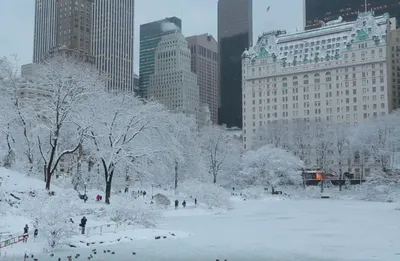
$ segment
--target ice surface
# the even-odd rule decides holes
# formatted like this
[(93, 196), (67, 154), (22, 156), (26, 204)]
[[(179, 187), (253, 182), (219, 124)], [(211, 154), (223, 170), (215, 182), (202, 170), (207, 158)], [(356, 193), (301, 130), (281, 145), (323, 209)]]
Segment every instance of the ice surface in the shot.
[[(313, 260), (390, 261), (400, 260), (399, 251), (400, 236), (398, 237), (400, 212), (395, 210), (393, 204), (354, 201), (312, 200), (270, 200), (235, 202), (236, 208), (231, 211), (217, 215), (169, 215), (160, 225), (158, 231), (144, 230), (135, 230), (124, 234), (135, 237), (134, 241), (105, 246), (98, 245), (85, 249), (65, 249), (54, 254), (63, 257), (79, 253), (83, 256), (88, 256), (92, 248), (96, 248), (99, 252), (94, 260), (106, 261), (111, 259), (111, 254), (104, 254), (102, 249), (110, 249), (116, 252), (115, 257), (121, 260), (210, 260), (221, 259), (234, 260)], [(165, 239), (153, 240), (152, 236), (159, 234), (168, 236), (170, 231), (180, 234), (174, 231), (187, 231), (180, 237), (176, 238), (169, 236)], [(41, 256), (40, 261), (54, 260), (53, 258)], [(116, 235), (111, 234), (103, 237), (104, 241)], [(133, 258), (132, 251), (137, 253)], [(186, 213), (191, 210), (181, 210)], [(193, 209), (194, 214), (198, 211)]]
[[(157, 229), (130, 229), (88, 237), (75, 235), (70, 241), (79, 248), (65, 247), (54, 252), (54, 257), (49, 257), (50, 253), (43, 253), (43, 249), (48, 247), (43, 238), (35, 242), (30, 238), (27, 244), (22, 243), (2, 249), (0, 260), (21, 260), (25, 251), (33, 254), (41, 261), (67, 260), (66, 256), (80, 254), (79, 260), (86, 260), (93, 248), (98, 251), (92, 261), (125, 261), (136, 260), (140, 261), (159, 260), (194, 261), (217, 260), (242, 261), (246, 260), (257, 261), (394, 261), (400, 260), (400, 244), (399, 229), (400, 211), (396, 210), (396, 203), (367, 202), (354, 200), (310, 199), (296, 200), (278, 197), (271, 197), (259, 200), (242, 200), (238, 198), (232, 198), (234, 209), (230, 211), (209, 210), (203, 205), (193, 206), (193, 202), (188, 201), (188, 208), (175, 210), (171, 207), (164, 211), (164, 216)], [(43, 188), (43, 182), (27, 178), (23, 175), (14, 173), (7, 182), (7, 191), (20, 191)], [(30, 224), (29, 219), (9, 213), (3, 221), (4, 225), (0, 230), (12, 233), (20, 233), (26, 223)], [(105, 205), (89, 201), (84, 206), (91, 209), (98, 208)], [(88, 219), (94, 225), (110, 223), (106, 218), (94, 220)], [(95, 242), (95, 244), (87, 246), (78, 241)], [(115, 255), (108, 253), (104, 254), (103, 250), (115, 251)], [(0, 171), (0, 177), (5, 178), (4, 172)], [(62, 193), (62, 188), (53, 187)], [(167, 237), (156, 240), (156, 236)], [(105, 242), (99, 244), (100, 240)]]

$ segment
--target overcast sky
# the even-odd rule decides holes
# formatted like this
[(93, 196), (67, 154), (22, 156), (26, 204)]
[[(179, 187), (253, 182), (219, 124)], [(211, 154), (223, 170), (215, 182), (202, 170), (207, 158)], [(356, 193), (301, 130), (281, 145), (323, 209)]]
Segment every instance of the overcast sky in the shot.
[[(176, 16), (182, 19), (183, 34), (186, 36), (205, 33), (210, 33), (217, 39), (217, 0), (135, 0), (135, 72), (138, 72), (139, 44), (139, 25), (172, 16)], [(32, 63), (33, 43), (34, 7), (35, 0), (0, 0), (0, 56), (6, 55), (17, 54), (20, 60), (20, 64)], [(255, 40), (263, 31), (278, 29), (284, 29), (290, 32), (301, 30), (303, 23), (303, 9), (302, 0), (253, 0), (253, 32)], [(269, 13), (265, 10), (270, 6)]]

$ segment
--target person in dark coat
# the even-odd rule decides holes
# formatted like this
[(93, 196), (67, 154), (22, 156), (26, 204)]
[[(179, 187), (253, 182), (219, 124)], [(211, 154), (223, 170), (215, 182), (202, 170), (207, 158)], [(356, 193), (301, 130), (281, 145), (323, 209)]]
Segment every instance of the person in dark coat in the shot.
[(24, 228), (23, 241), (25, 243), (26, 243), (29, 236), (28, 234), (29, 230), (29, 226), (26, 224)]
[(81, 222), (79, 226), (82, 228), (82, 234), (85, 234), (85, 229), (87, 221), (86, 217), (84, 216), (81, 220)]
[(147, 191), (143, 191), (143, 197), (145, 197), (147, 193), (145, 192)]
[(197, 198), (195, 198), (195, 205), (197, 205)]
[(34, 233), (34, 238), (37, 238), (38, 234), (38, 230), (39, 229), (35, 228)]
[(24, 234), (28, 234), (29, 230), (29, 226), (26, 224), (24, 228)]
[(186, 201), (185, 200), (182, 202), (182, 205), (185, 209), (186, 205)]
[(175, 200), (175, 209), (177, 209), (179, 204), (179, 201), (177, 200)]

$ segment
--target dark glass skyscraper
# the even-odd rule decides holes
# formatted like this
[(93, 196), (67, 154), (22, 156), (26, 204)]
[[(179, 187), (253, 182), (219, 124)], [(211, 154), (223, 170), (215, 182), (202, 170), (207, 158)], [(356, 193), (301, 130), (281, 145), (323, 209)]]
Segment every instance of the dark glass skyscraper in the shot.
[(140, 49), (139, 72), (139, 93), (142, 97), (147, 98), (147, 92), (150, 82), (150, 77), (154, 72), (155, 54), (156, 48), (161, 39), (162, 36), (169, 34), (176, 31), (176, 30), (181, 31), (182, 25), (181, 19), (174, 17), (164, 19), (141, 25), (140, 28)]
[(244, 50), (250, 46), (252, 39), (252, 0), (218, 0), (218, 33), (219, 55), (220, 91), (219, 120), (219, 124), (225, 124), (229, 127), (242, 127), (242, 65), (241, 56)]
[(374, 11), (376, 16), (386, 13), (389, 13), (391, 17), (396, 17), (396, 28), (400, 25), (400, 0), (332, 0), (328, 1), (316, 0), (305, 0), (305, 30), (321, 27), (320, 26), (325, 22), (338, 19), (338, 17), (342, 15), (343, 21), (355, 21), (359, 12), (365, 12), (365, 2), (367, 2), (367, 11)]

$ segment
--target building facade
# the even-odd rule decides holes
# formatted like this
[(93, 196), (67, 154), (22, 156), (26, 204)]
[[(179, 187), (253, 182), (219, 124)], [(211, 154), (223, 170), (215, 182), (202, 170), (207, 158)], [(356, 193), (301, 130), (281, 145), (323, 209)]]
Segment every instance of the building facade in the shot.
[(78, 0), (74, 1), (66, 0), (35, 0), (34, 42), (33, 62), (38, 63), (44, 59), (54, 48), (65, 47), (76, 51), (88, 56), (91, 54), (91, 44), (92, 28), (91, 23), (93, 11), (93, 0)]
[(241, 59), (241, 55), (244, 49), (250, 47), (253, 35), (252, 30), (253, 25), (252, 18), (252, 0), (218, 0), (218, 42), (219, 64), (219, 85), (220, 89), (219, 94), (220, 99), (219, 104), (219, 111), (218, 118), (219, 124), (225, 124), (229, 127), (242, 127), (242, 121), (241, 74), (242, 69)]
[(155, 71), (155, 55), (156, 49), (162, 37), (162, 36), (174, 33), (177, 31), (181, 32), (182, 24), (181, 19), (174, 17), (164, 19), (141, 25), (140, 28), (140, 47), (139, 70), (139, 93), (142, 97), (147, 98), (148, 96), (148, 89), (150, 85), (150, 77)]
[(306, 30), (320, 27), (325, 23), (332, 20), (336, 20), (340, 15), (344, 21), (349, 22), (356, 20), (359, 12), (372, 11), (378, 16), (389, 13), (391, 17), (396, 17), (396, 27), (399, 27), (400, 17), (400, 2), (397, 0), (351, 0), (352, 1), (344, 0), (327, 1), (315, 0), (304, 0), (304, 20), (305, 18), (304, 26)]
[(209, 34), (203, 34), (188, 37), (186, 38), (191, 52), (191, 69), (197, 76), (197, 81), (200, 92), (200, 102), (208, 105), (211, 116), (211, 120), (213, 124), (218, 124), (218, 96), (219, 92), (218, 88), (219, 84), (218, 73), (218, 45), (216, 40)]
[(263, 34), (255, 45), (243, 53), (243, 143), (244, 149), (251, 149), (258, 129), (262, 126), (279, 121), (287, 123), (294, 121), (311, 121), (344, 122), (354, 125), (370, 118), (390, 113), (393, 107), (392, 90), (392, 84), (388, 83), (390, 72), (389, 63), (387, 58), (389, 22), (389, 15), (374, 17), (372, 12), (359, 13), (358, 19), (354, 22), (337, 22), (318, 29), (289, 34), (283, 31), (275, 31)]
[(393, 90), (392, 97), (393, 109), (400, 109), (400, 29), (396, 29), (390, 31), (388, 42), (388, 61), (390, 65), (389, 68), (389, 77), (388, 81), (392, 86), (392, 92)]
[(179, 32), (163, 36), (157, 47), (155, 54), (155, 70), (154, 74), (150, 76), (150, 87), (148, 93), (149, 98), (154, 99), (166, 106), (168, 109), (186, 114), (195, 116), (199, 124), (202, 124), (203, 118), (199, 95), (199, 88), (197, 82), (197, 75), (191, 71), (191, 54), (184, 36)]
[(93, 25), (93, 29), (92, 52), (95, 59), (95, 65), (106, 77), (108, 81), (108, 89), (117, 92), (133, 92), (134, 86), (134, 0), (94, 0), (93, 17), (92, 21)]

